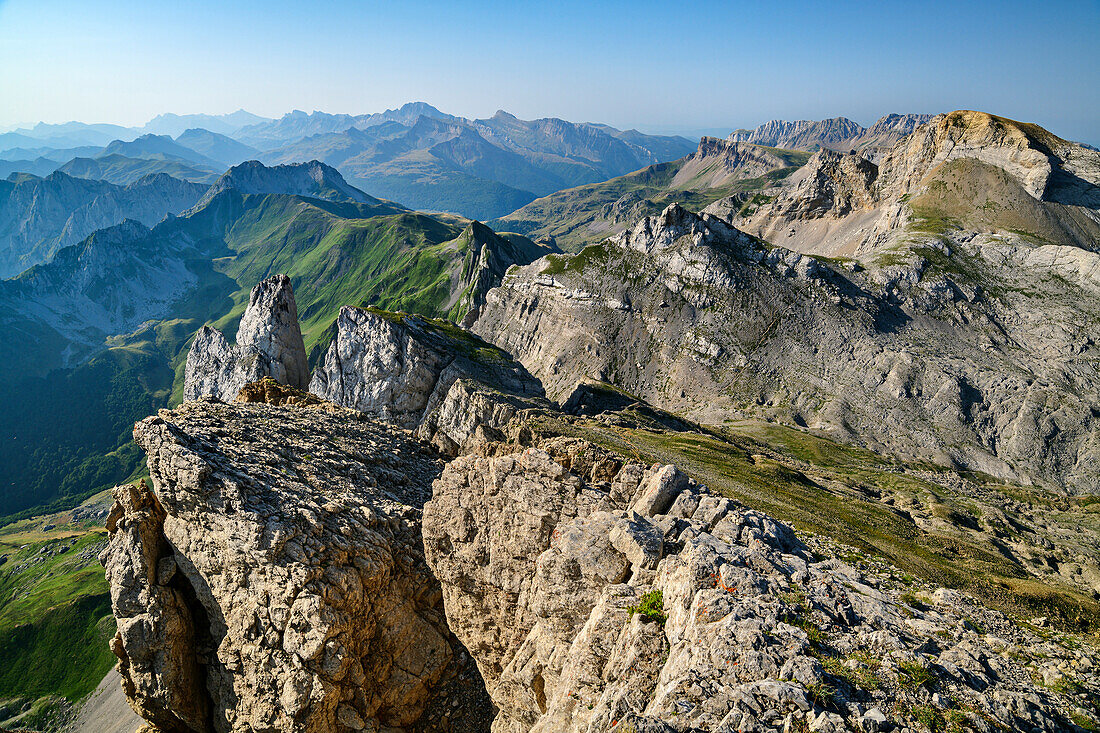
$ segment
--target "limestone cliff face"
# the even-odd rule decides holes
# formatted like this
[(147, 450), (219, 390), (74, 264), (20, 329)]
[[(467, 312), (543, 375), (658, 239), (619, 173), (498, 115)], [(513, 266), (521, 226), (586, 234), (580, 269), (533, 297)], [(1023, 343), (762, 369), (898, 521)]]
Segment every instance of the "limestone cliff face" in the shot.
[[(1100, 153), (1057, 137), (1039, 126), (966, 110), (935, 116), (916, 125), (917, 117), (883, 120), (882, 130), (868, 130), (869, 140), (892, 141), (891, 147), (860, 147), (861, 155), (838, 156), (824, 150), (791, 177), (773, 199), (739, 217), (740, 200), (718, 201), (708, 209), (748, 232), (791, 249), (828, 255), (857, 255), (901, 247), (911, 242), (911, 228), (927, 231), (929, 223), (920, 220), (939, 217), (934, 226), (989, 232), (1029, 232), (1036, 239), (1094, 249), (1100, 226)], [(877, 166), (861, 156), (874, 149)]]
[(184, 397), (191, 400), (204, 396), (213, 396), (224, 401), (233, 400), (245, 385), (269, 376), (280, 383), (303, 389), (308, 386), (310, 374), (291, 284), (288, 276), (279, 275), (260, 282), (252, 289), (248, 306), (240, 321), (236, 345), (231, 345), (220, 331), (205, 325), (196, 336), (188, 355), (185, 370)]
[(215, 182), (193, 209), (198, 209), (225, 191), (234, 190), (244, 194), (262, 195), (272, 193), (299, 195), (331, 201), (375, 204), (379, 201), (347, 183), (339, 172), (330, 166), (315, 160), (309, 162), (284, 165), (266, 166), (253, 160), (232, 167)]
[[(883, 195), (898, 196), (913, 192), (936, 167), (952, 160), (967, 158), (979, 160), (1005, 170), (1019, 182), (1031, 196), (1037, 199), (1059, 197), (1067, 174), (1094, 188), (1100, 183), (1100, 154), (1061, 139), (1037, 126), (974, 111), (958, 111), (943, 115), (938, 115), (898, 143), (885, 157), (881, 164), (883, 175), (879, 185)], [(1100, 207), (1100, 195), (1086, 190), (1087, 185), (1081, 188), (1081, 201), (1064, 201)]]
[(711, 137), (703, 137), (697, 150), (683, 162), (670, 184), (672, 189), (707, 189), (730, 184), (735, 181), (763, 176), (767, 173), (789, 165), (786, 160), (767, 148), (756, 144), (729, 141)]
[(752, 130), (739, 130), (732, 133), (728, 139), (732, 142), (745, 142), (788, 149), (803, 150), (816, 150), (822, 148), (845, 149), (854, 145), (865, 131), (863, 127), (849, 119), (839, 117), (819, 121), (803, 120), (792, 121), (772, 120)]
[[(1049, 691), (1017, 673), (992, 645), (960, 623), (973, 609), (949, 590), (912, 608), (873, 578), (838, 560), (820, 560), (783, 523), (698, 487), (675, 467), (632, 464), (583, 441), (555, 438), (536, 449), (495, 457), (460, 457), (445, 468), (424, 511), (424, 542), (428, 562), (441, 581), (449, 624), (476, 660), (498, 712), (493, 733), (580, 733), (613, 729), (666, 732), (800, 730), (825, 731), (883, 731), (895, 728), (924, 695), (921, 684), (949, 690), (957, 705), (993, 727), (1055, 731), (1067, 724)], [(856, 705), (828, 703), (838, 676), (835, 665), (826, 671), (825, 639), (841, 658), (866, 660), (872, 670)], [(923, 669), (932, 677), (916, 687), (881, 686), (876, 675)], [(865, 671), (854, 660), (844, 667), (856, 681)], [(921, 653), (934, 655), (932, 664), (918, 661)]]
[(837, 218), (844, 216), (855, 210), (871, 205), (874, 199), (873, 186), (878, 174), (877, 166), (857, 154), (843, 154), (828, 150), (822, 150), (815, 154), (806, 165), (793, 176), (771, 209), (780, 216), (811, 218), (830, 216)]
[(197, 401), (137, 424), (134, 439), (147, 452), (152, 488), (119, 487), (109, 525), (111, 538), (103, 557), (120, 631), (111, 646), (120, 659), (125, 691), (139, 714), (163, 731), (279, 731), (438, 730), (445, 714), (453, 731), (485, 730), (490, 715), (478, 675), (446, 625), (439, 586), (425, 564), (420, 536), (420, 510), (442, 465), (436, 454), (401, 431), (364, 420), (355, 412), (334, 408), (234, 405)]
[(315, 371), (309, 389), (315, 395), (418, 433), (453, 454), (472, 437), (478, 426), (492, 430), (503, 428), (519, 409), (544, 404), (542, 387), (523, 367), (501, 351), (453, 325), (406, 314), (394, 314), (376, 310), (343, 307), (336, 323), (336, 335)]
[[(1096, 491), (1100, 449), (1095, 439), (1100, 400), (1093, 339), (1048, 324), (1084, 322), (1092, 318), (1097, 288), (1079, 269), (1072, 282), (1058, 280), (1042, 303), (1015, 295), (1040, 270), (984, 265), (1025, 256), (997, 237), (977, 237), (950, 247), (996, 274), (984, 282), (1002, 289), (1002, 298), (991, 302), (964, 272), (933, 268), (927, 259), (858, 274), (780, 247), (768, 248), (720, 220), (671, 207), (660, 216), (642, 220), (630, 231), (572, 257), (546, 260), (513, 270), (500, 288), (493, 290), (473, 331), (511, 353), (542, 381), (551, 399), (563, 400), (578, 381), (588, 378), (609, 382), (658, 406), (710, 424), (745, 415), (763, 415), (824, 430), (879, 450), (1025, 480), (1047, 481), (1080, 493)], [(1064, 262), (1093, 259), (1095, 254), (1064, 246), (1081, 256)], [(936, 240), (929, 258), (952, 250)]]

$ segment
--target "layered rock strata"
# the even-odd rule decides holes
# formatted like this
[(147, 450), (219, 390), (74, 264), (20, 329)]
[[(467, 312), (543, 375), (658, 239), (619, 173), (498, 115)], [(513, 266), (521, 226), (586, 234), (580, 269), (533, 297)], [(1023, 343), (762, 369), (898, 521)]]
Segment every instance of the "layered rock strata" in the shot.
[(231, 344), (219, 330), (206, 325), (198, 332), (189, 351), (185, 368), (184, 398), (190, 400), (205, 396), (212, 396), (224, 401), (232, 401), (246, 384), (268, 377), (288, 386), (304, 389), (309, 385), (310, 373), (291, 283), (287, 275), (276, 275), (257, 284), (250, 293), (249, 304), (241, 318), (235, 344)]
[[(1056, 248), (1075, 275), (1050, 280), (1042, 303), (1011, 291), (1034, 282), (1036, 271), (1000, 268), (1012, 278), (984, 280), (1001, 291), (997, 300), (989, 299), (974, 275), (983, 260), (961, 260), (970, 270), (932, 265), (931, 257), (942, 263), (953, 250), (940, 241), (928, 246), (927, 258), (863, 273), (780, 247), (769, 247), (719, 219), (671, 206), (658, 216), (641, 220), (633, 229), (573, 256), (546, 259), (511, 271), (500, 288), (492, 290), (473, 331), (511, 353), (543, 383), (551, 399), (562, 400), (584, 378), (605, 381), (652, 404), (709, 425), (753, 414), (828, 431), (842, 440), (855, 440), (876, 451), (976, 470), (1014, 480), (1043, 482), (1078, 493), (1097, 491), (1100, 445), (1095, 441), (1100, 400), (1095, 341), (1081, 331), (1051, 325), (1090, 322), (1097, 287), (1083, 274), (1096, 255), (1069, 247)], [(992, 261), (995, 245), (1012, 250), (1001, 238), (973, 238), (958, 254), (981, 249)]]

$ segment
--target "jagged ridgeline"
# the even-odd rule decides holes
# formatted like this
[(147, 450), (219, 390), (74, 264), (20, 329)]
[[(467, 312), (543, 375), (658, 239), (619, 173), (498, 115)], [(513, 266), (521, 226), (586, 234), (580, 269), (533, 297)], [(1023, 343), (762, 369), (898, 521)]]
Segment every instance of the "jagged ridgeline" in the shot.
[(7, 385), (0, 408), (5, 440), (0, 448), (0, 517), (56, 503), (68, 503), (127, 478), (141, 463), (128, 437), (133, 422), (182, 397), (183, 357), (191, 337), (207, 321), (232, 332), (257, 281), (276, 272), (287, 273), (295, 284), (306, 347), (314, 362), (332, 337), (331, 327), (342, 305), (371, 305), (459, 321), (483, 302), (485, 290), (496, 284), (510, 265), (527, 263), (550, 251), (516, 235), (499, 236), (485, 226), (453, 216), (428, 216), (369, 196), (348, 185), (335, 170), (319, 163), (268, 167), (253, 162), (230, 169), (189, 211), (148, 228), (135, 220), (97, 232), (80, 243), (59, 250), (53, 259), (0, 284), (0, 316), (6, 327), (2, 376)]

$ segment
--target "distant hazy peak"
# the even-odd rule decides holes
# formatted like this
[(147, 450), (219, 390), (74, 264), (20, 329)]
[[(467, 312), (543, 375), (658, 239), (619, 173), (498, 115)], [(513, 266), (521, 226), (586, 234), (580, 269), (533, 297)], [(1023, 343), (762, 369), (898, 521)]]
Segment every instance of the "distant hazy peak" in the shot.
[(224, 191), (232, 189), (244, 194), (275, 194), (298, 195), (332, 201), (364, 203), (378, 203), (378, 200), (349, 185), (337, 170), (316, 160), (305, 163), (288, 164), (269, 167), (253, 160), (232, 167), (216, 181), (196, 207), (200, 207)]
[(728, 139), (732, 142), (747, 142), (776, 147), (804, 150), (838, 144), (858, 138), (864, 131), (863, 127), (848, 118), (838, 117), (818, 121), (806, 120), (787, 121), (783, 120), (772, 120), (752, 130), (741, 130), (731, 133)]

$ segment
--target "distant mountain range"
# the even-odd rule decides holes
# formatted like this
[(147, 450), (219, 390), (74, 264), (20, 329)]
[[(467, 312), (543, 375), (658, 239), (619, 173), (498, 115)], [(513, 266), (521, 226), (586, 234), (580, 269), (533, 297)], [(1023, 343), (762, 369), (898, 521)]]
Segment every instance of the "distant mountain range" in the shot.
[(75, 177), (61, 171), (56, 171), (44, 178), (25, 174), (15, 181), (0, 181), (0, 277), (7, 278), (48, 259), (59, 249), (77, 243), (98, 229), (113, 226), (127, 220), (134, 220), (151, 227), (169, 214), (182, 212), (194, 205), (206, 190), (207, 186), (176, 179), (162, 173), (146, 176), (124, 186), (106, 181)]
[(600, 181), (690, 153), (694, 144), (686, 138), (648, 135), (633, 130), (623, 131), (604, 125), (549, 119), (525, 121), (502, 111), (488, 119), (470, 120), (447, 114), (424, 102), (414, 102), (381, 113), (358, 115), (295, 111), (274, 120), (241, 112), (220, 116), (198, 115), (160, 115), (142, 128), (82, 124), (40, 125), (0, 135), (0, 174), (20, 172), (43, 176), (59, 169), (73, 176), (99, 179), (125, 185), (151, 173), (165, 173), (184, 180), (211, 183), (228, 167), (249, 159), (277, 165), (318, 160), (341, 169), (350, 182), (371, 194), (423, 210), (447, 211), (482, 219), (504, 215), (540, 196), (568, 187)]
[(718, 200), (751, 196), (776, 185), (807, 161), (809, 152), (786, 150), (704, 136), (694, 153), (678, 160), (655, 164), (644, 169), (605, 181), (555, 192), (532, 202), (506, 216), (489, 222), (497, 231), (516, 231), (541, 242), (551, 243), (566, 251), (575, 251), (624, 230), (641, 218), (658, 213), (673, 202), (699, 210)]
[(379, 197), (395, 200), (417, 209), (450, 211), (481, 219), (504, 215), (539, 196), (573, 186), (605, 180), (662, 161), (681, 157), (692, 150), (693, 144), (685, 138), (654, 136), (587, 123), (573, 123), (553, 118), (525, 121), (501, 110), (489, 119), (468, 120), (444, 114), (430, 105), (414, 104), (380, 114), (360, 117), (293, 113), (276, 122), (242, 130), (241, 138), (256, 145), (309, 131), (317, 132), (265, 152), (260, 159), (266, 163), (288, 163), (316, 159), (339, 168), (354, 184)]
[[(0, 435), (20, 434), (19, 440), (0, 441), (0, 516), (118, 483), (133, 471), (139, 458), (129, 445), (132, 422), (182, 393), (182, 362), (194, 331), (205, 322), (236, 325), (255, 283), (277, 271), (292, 277), (307, 347), (314, 358), (328, 346), (340, 305), (373, 305), (459, 321), (480, 304), (512, 264), (526, 264), (554, 250), (517, 235), (498, 235), (483, 225), (450, 215), (425, 215), (373, 197), (349, 185), (337, 170), (319, 162), (269, 167), (250, 161), (228, 170), (208, 187), (162, 177), (144, 180), (126, 188), (56, 173), (45, 179), (26, 177), (0, 184), (9, 204), (0, 214), (21, 239), (54, 250), (50, 259), (0, 283), (0, 372), (12, 387), (0, 396)], [(120, 222), (57, 250), (56, 245), (110, 201), (127, 202), (133, 207), (108, 217)], [(181, 215), (167, 217), (135, 208), (175, 187), (188, 196), (162, 205)], [(88, 214), (66, 220), (45, 214), (76, 208)], [(57, 432), (64, 414), (66, 430)]]
[[(446, 113), (421, 101), (378, 113), (357, 115), (294, 111), (274, 120), (242, 111), (226, 115), (160, 115), (140, 128), (72, 122), (58, 125), (40, 124), (0, 135), (0, 177), (22, 172), (44, 177), (57, 169), (72, 176), (102, 180), (126, 186), (149, 174), (164, 173), (190, 182), (211, 183), (227, 168), (250, 159), (273, 165), (318, 161), (339, 169), (351, 184), (372, 195), (421, 210), (450, 212), (483, 220), (505, 216), (540, 197), (579, 186), (598, 183), (693, 154), (695, 143), (683, 137), (654, 135), (592, 123), (576, 123), (554, 118), (523, 120), (502, 110), (487, 119), (467, 119)], [(872, 160), (928, 118), (928, 114), (886, 115), (868, 129), (845, 117), (818, 121), (771, 121), (753, 130), (737, 130), (728, 141), (811, 152), (824, 148), (846, 151), (854, 148)]]
[(832, 118), (818, 121), (802, 120), (795, 121), (773, 120), (752, 130), (736, 130), (727, 138), (732, 142), (743, 142), (811, 152), (824, 148), (841, 151), (856, 150), (871, 160), (875, 160), (900, 139), (931, 119), (933, 115), (923, 114), (889, 114), (879, 119), (868, 129), (845, 117)]

